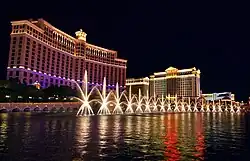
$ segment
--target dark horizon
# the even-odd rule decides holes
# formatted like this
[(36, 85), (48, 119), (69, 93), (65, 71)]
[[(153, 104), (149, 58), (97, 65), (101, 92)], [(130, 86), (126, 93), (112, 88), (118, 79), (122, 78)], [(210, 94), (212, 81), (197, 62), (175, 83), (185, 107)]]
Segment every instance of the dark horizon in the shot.
[[(134, 77), (145, 77), (157, 72), (163, 71), (171, 65), (179, 69), (195, 67), (201, 70), (201, 89), (203, 93), (224, 92), (233, 92), (236, 96), (236, 100), (247, 100), (250, 92), (250, 78), (248, 71), (250, 64), (248, 64), (250, 48), (248, 14), (247, 4), (234, 3), (229, 1), (224, 0), (220, 2), (216, 1), (203, 2), (199, 1), (194, 2), (186, 1), (170, 1), (163, 3), (156, 2), (152, 3), (148, 1), (128, 3), (117, 2), (115, 1), (106, 2), (101, 1), (97, 2), (77, 2), (68, 4), (63, 2), (59, 3), (52, 2), (36, 5), (31, 5), (35, 2), (25, 3), (20, 1), (12, 2), (7, 5), (9, 9), (4, 16), (2, 23), (1, 44), (2, 44), (1, 75), (0, 79), (5, 79), (9, 49), (9, 41), (11, 29), (10, 21), (17, 20), (43, 18), (51, 24), (64, 32), (73, 36), (76, 31), (82, 28), (87, 34), (87, 42), (106, 48), (118, 51), (118, 57), (123, 58), (128, 60), (127, 69), (127, 78)], [(79, 9), (75, 6), (83, 6)]]

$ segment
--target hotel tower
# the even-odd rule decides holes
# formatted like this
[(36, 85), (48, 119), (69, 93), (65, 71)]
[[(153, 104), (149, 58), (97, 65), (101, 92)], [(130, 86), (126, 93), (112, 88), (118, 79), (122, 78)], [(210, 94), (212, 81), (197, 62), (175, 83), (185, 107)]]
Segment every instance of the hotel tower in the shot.
[(84, 71), (87, 70), (88, 76), (88, 82), (89, 86), (102, 85), (103, 78), (106, 77), (108, 88), (115, 88), (115, 84), (118, 82), (121, 90), (125, 89), (126, 73), (126, 68), (127, 60), (117, 58), (117, 52), (115, 51), (96, 46), (91, 44), (86, 41), (87, 34), (81, 30), (76, 32), (76, 38), (69, 35), (58, 29), (42, 19), (35, 20), (37, 21), (27, 20), (15, 21), (11, 22), (12, 26), (10, 45), (9, 58), (7, 70), (7, 79), (14, 78), (18, 78), (20, 82), (30, 84), (39, 83), (44, 88), (53, 85), (66, 85), (75, 88), (73, 81), (77, 81), (80, 85), (83, 83), (84, 75)]
[(150, 83), (149, 91), (150, 89), (150, 96), (154, 96), (161, 97), (162, 95), (165, 97), (173, 97), (177, 96), (180, 97), (185, 98), (189, 97), (194, 99), (200, 97), (200, 70), (197, 70), (194, 66), (194, 68), (185, 69), (177, 70), (179, 69), (172, 67), (167, 68), (164, 72), (158, 72), (153, 75), (150, 76), (149, 85)]

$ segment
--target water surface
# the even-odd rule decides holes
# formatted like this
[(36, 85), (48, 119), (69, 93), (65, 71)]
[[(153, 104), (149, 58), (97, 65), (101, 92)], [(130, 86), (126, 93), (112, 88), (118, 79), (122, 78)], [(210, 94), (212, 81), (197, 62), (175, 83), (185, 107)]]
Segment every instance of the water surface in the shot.
[(23, 160), (32, 161), (44, 161), (48, 160), (58, 161), (83, 160), (87, 161), (96, 160), (107, 160), (118, 161), (127, 160), (165, 160), (174, 161), (181, 160), (185, 161), (192, 160), (224, 160), (245, 161), (250, 160), (250, 153), (249, 128), (250, 118), (247, 114), (213, 113), (183, 113), (159, 115), (155, 114), (148, 115), (128, 116), (106, 116), (76, 117), (71, 113), (46, 114), (32, 113), (6, 113), (0, 115), (0, 161), (19, 161)]

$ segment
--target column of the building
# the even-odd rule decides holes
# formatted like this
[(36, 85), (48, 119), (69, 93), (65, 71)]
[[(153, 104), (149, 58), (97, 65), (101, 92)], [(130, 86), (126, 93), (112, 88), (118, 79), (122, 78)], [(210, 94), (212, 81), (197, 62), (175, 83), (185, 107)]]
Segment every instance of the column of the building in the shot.
[[(72, 66), (71, 70), (72, 74), (72, 78), (69, 78), (75, 80), (75, 76), (76, 72), (75, 74), (76, 64), (76, 59), (73, 55), (71, 58), (72, 58)], [(74, 81), (71, 81), (71, 88), (75, 88), (76, 86)]]
[(123, 76), (123, 85), (122, 86), (124, 87), (126, 83), (126, 68), (123, 68), (123, 73), (124, 71)]
[(91, 81), (92, 79), (91, 83), (92, 87), (94, 82), (95, 84), (95, 78), (94, 80), (95, 76), (95, 73), (96, 75), (95, 70), (95, 64), (97, 63), (93, 62), (91, 66), (92, 72), (92, 77)]

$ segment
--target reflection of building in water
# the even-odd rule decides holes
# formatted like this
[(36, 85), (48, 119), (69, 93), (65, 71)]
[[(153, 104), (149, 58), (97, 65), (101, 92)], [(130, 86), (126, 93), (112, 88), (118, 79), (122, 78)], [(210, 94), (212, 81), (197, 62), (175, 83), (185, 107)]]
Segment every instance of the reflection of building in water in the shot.
[(135, 118), (137, 119), (137, 121), (135, 127), (137, 128), (135, 130), (137, 134), (140, 134), (142, 130), (142, 118), (143, 117), (139, 116)]
[(79, 127), (78, 125), (79, 129), (77, 129), (76, 133), (76, 137), (77, 141), (83, 143), (83, 144), (87, 144), (89, 140), (90, 132), (90, 117), (82, 117), (79, 119), (79, 123), (80, 125)]
[[(8, 137), (7, 133), (8, 123), (8, 116), (10, 115), (6, 114), (1, 114), (0, 117), (0, 124), (1, 122), (0, 127), (0, 134), (1, 134), (0, 136), (1, 144), (5, 144), (5, 142)], [(7, 147), (5, 146), (4, 146), (2, 147)]]
[(106, 134), (107, 132), (108, 124), (108, 120), (109, 116), (101, 116), (100, 118), (99, 127), (100, 139), (104, 139), (108, 136)]
[[(125, 134), (123, 135), (130, 136), (131, 136), (132, 132), (132, 128), (133, 128), (132, 124), (132, 120), (133, 116), (128, 116), (124, 118), (126, 119), (125, 123)], [(129, 142), (129, 143), (133, 141), (131, 140), (125, 139), (125, 142)], [(137, 123), (138, 125), (138, 122)]]
[(196, 121), (195, 126), (196, 124), (195, 129), (196, 145), (195, 144), (196, 153), (194, 155), (195, 157), (201, 159), (199, 160), (204, 160), (204, 150), (205, 146), (204, 137), (203, 120), (202, 114), (200, 113), (196, 113), (197, 117), (196, 116), (197, 120), (196, 118), (195, 123)]
[(164, 143), (166, 147), (165, 153), (165, 157), (169, 158), (168, 159), (168, 161), (175, 161), (180, 159), (180, 152), (177, 147), (178, 136), (177, 135), (177, 126), (176, 121), (178, 121), (178, 119), (175, 119), (175, 116), (171, 114), (169, 116), (168, 114), (164, 123), (166, 128), (166, 132), (165, 141)]
[(121, 134), (121, 121), (122, 123), (121, 118), (122, 118), (121, 115), (115, 115), (114, 118), (115, 120), (113, 122), (113, 134), (114, 140), (115, 142), (119, 142), (119, 138)]

